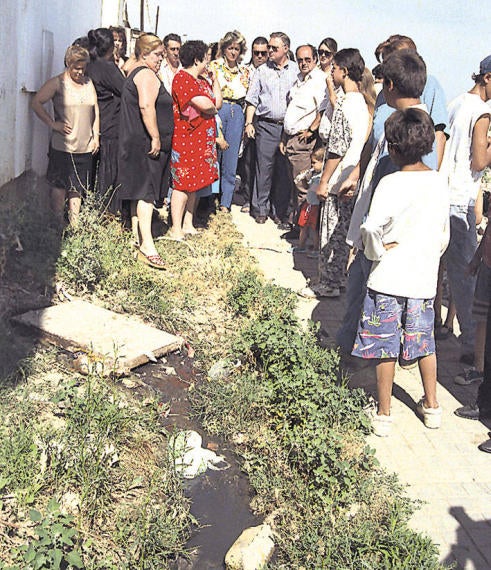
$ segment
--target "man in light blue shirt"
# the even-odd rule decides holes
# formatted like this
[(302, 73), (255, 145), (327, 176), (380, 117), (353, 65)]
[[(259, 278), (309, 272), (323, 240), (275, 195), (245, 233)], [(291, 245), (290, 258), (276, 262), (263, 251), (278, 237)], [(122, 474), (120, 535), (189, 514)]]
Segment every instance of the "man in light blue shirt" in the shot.
[[(252, 199), (252, 211), (257, 223), (264, 224), (269, 214), (280, 224), (286, 221), (291, 190), (291, 182), (288, 175), (286, 158), (280, 153), (279, 148), (287, 105), (287, 96), (299, 72), (297, 64), (289, 59), (290, 38), (280, 31), (271, 34), (268, 46), (268, 61), (257, 69), (246, 96), (247, 107), (245, 125), (245, 133), (247, 137), (256, 139), (256, 177)], [(281, 183), (273, 186), (281, 191), (272, 196), (273, 182), (273, 175), (283, 178)], [(255, 124), (252, 123), (255, 115)]]

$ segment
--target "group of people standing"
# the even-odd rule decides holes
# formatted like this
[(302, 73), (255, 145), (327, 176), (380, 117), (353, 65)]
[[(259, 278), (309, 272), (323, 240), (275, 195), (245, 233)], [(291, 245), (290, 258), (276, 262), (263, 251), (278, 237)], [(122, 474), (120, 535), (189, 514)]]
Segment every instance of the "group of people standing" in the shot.
[[(195, 232), (194, 218), (199, 199), (214, 194), (219, 179), (220, 209), (228, 213), (234, 200), (261, 225), (271, 218), (281, 230), (299, 231), (300, 241), (294, 252), (318, 258), (318, 279), (299, 293), (310, 298), (337, 297), (346, 289), (347, 311), (336, 340), (343, 353), (376, 360), (379, 403), (373, 420), (376, 434), (387, 435), (391, 427), (390, 400), (396, 360), (418, 362), (425, 392), (417, 408), (427, 428), (440, 427), (441, 410), (436, 397), (435, 327), (442, 319), (434, 307), (438, 274), (445, 267), (462, 335), (462, 361), (475, 367), (461, 376), (469, 383), (483, 378), (485, 326), (490, 297), (489, 230), (476, 254), (476, 216), (481, 208), (479, 185), (483, 169), (491, 164), (491, 152), (487, 137), (490, 123), (491, 55), (482, 61), (471, 90), (447, 106), (439, 82), (429, 74), (412, 38), (395, 34), (377, 46), (375, 54), (380, 63), (372, 75), (358, 49), (338, 49), (335, 39), (327, 37), (317, 47), (305, 42), (291, 53), (289, 36), (280, 31), (253, 39), (250, 64), (242, 64), (247, 42), (239, 31), (228, 32), (218, 43), (216, 56), (202, 40), (182, 42), (177, 34), (168, 34), (162, 42), (155, 34), (140, 34), (131, 57), (126, 58), (119, 29), (100, 28), (77, 40), (66, 52), (64, 72), (46, 83), (34, 97), (33, 110), (52, 130), (47, 178), (53, 187), (53, 209), (61, 215), (67, 196), (70, 221), (76, 220), (84, 192), (91, 183), (93, 156), (99, 155), (97, 182), (100, 195), (113, 188), (112, 209), (120, 210), (122, 200), (129, 200), (137, 258), (156, 269), (166, 267), (154, 244), (151, 227), (154, 206), (170, 200), (172, 227), (167, 237), (178, 241)], [(470, 261), (480, 278), (466, 273)], [(461, 413), (465, 418), (477, 413), (474, 408)], [(52, 100), (53, 116), (43, 105)], [(472, 308), (475, 291), (478, 304), (477, 314)], [(374, 74), (381, 89), (377, 96)], [(307, 249), (310, 235), (315, 248)]]

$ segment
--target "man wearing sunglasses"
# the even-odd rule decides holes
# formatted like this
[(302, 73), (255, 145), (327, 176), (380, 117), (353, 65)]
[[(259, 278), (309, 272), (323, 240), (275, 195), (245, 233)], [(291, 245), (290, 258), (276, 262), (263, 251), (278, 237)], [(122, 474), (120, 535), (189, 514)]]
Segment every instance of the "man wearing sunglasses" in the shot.
[[(303, 171), (308, 170), (311, 166), (311, 154), (317, 139), (316, 135), (320, 123), (321, 115), (327, 105), (327, 93), (325, 75), (317, 65), (317, 53), (314, 46), (309, 44), (299, 46), (296, 51), (296, 58), (300, 72), (288, 96), (288, 105), (284, 122), (284, 128), (280, 150), (288, 158), (292, 181)], [(307, 191), (302, 180), (293, 187), (293, 191), (291, 199), (291, 208), (293, 217), (301, 203), (305, 200)]]
[(290, 38), (280, 31), (271, 34), (268, 46), (268, 59), (265, 64), (258, 67), (251, 82), (246, 99), (247, 105), (245, 127), (245, 133), (248, 138), (256, 138), (256, 177), (252, 199), (252, 212), (258, 224), (264, 224), (269, 214), (279, 224), (286, 221), (290, 196), (290, 186), (286, 160), (279, 150), (287, 104), (287, 96), (297, 77), (298, 67), (289, 58)]
[[(240, 189), (234, 194), (234, 203), (241, 205), (241, 212), (246, 213), (250, 213), (250, 208), (252, 193), (255, 177), (255, 164), (256, 152), (255, 139), (245, 137), (243, 153), (239, 160), (237, 168), (237, 172), (240, 177)], [(254, 38), (251, 50), (251, 61), (245, 66), (248, 70), (250, 84), (258, 67), (266, 62), (268, 58), (268, 39), (262, 36)], [(255, 127), (255, 117), (253, 120)]]

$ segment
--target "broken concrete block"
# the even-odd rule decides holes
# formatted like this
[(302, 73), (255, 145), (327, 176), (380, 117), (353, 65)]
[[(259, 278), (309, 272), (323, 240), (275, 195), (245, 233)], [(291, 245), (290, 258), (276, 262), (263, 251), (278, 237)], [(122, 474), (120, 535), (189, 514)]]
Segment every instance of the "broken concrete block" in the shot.
[(258, 526), (249, 528), (244, 530), (226, 554), (225, 561), (227, 570), (260, 570), (265, 567), (272, 555), (274, 550), (274, 543), (272, 539), (272, 530), (268, 524), (263, 524)]
[(13, 320), (24, 325), (38, 329), (43, 337), (57, 345), (75, 353), (74, 367), (84, 373), (91, 371), (104, 374), (127, 374), (132, 369), (180, 348), (183, 343), (183, 339), (160, 330), (144, 323), (131, 316), (116, 313), (82, 300), (74, 300), (43, 309), (31, 311), (16, 317)]

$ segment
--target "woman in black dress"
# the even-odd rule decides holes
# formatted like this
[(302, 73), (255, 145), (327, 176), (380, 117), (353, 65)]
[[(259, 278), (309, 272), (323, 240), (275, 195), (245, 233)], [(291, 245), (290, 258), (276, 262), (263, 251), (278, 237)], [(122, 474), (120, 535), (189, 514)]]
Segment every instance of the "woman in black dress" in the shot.
[(96, 90), (100, 116), (100, 147), (96, 181), (96, 194), (101, 201), (109, 205), (109, 209), (112, 213), (116, 213), (120, 210), (121, 202), (115, 198), (117, 179), (119, 116), (122, 91), (125, 79), (114, 62), (114, 41), (112, 31), (106, 27), (88, 31), (89, 49), (91, 60), (87, 67), (87, 75), (91, 78)]
[(163, 58), (164, 47), (160, 39), (152, 34), (142, 34), (136, 42), (135, 49), (137, 64), (126, 80), (123, 89), (120, 114), (118, 173), (120, 188), (118, 193), (120, 200), (127, 199), (132, 201), (132, 229), (139, 244), (138, 259), (157, 269), (164, 269), (164, 263), (156, 249), (151, 232), (153, 205), (161, 193), (169, 184), (169, 161), (173, 128), (172, 97), (166, 90), (157, 75)]

